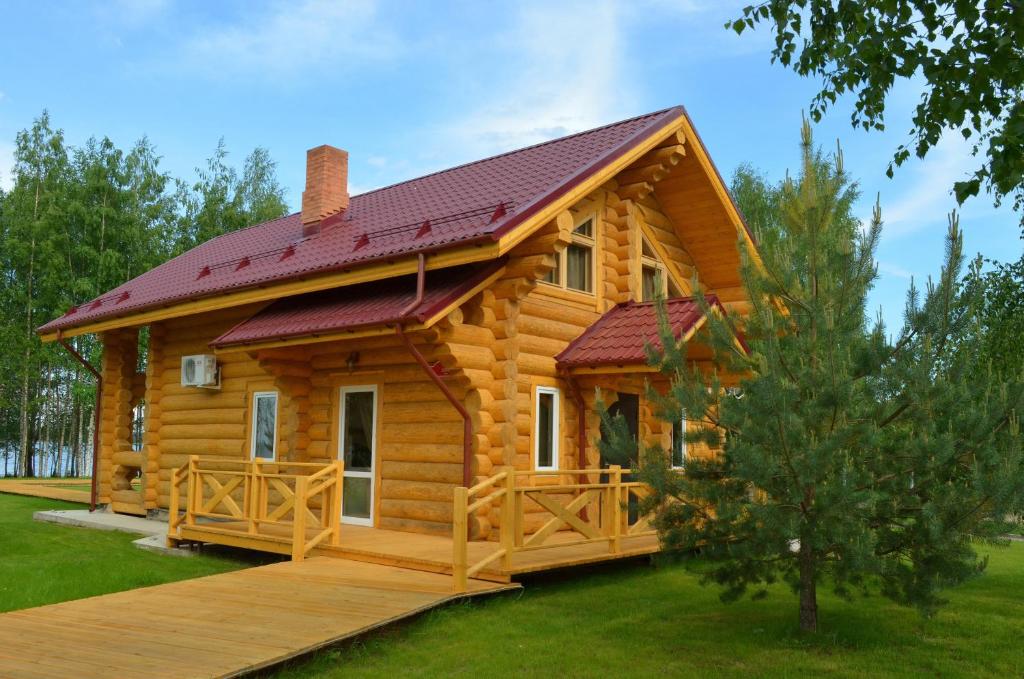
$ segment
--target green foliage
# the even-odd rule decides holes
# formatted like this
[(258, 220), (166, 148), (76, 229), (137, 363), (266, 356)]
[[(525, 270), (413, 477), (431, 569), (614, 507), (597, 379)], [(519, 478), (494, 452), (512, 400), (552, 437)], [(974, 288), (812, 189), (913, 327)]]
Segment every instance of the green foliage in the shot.
[[(863, 229), (851, 213), (857, 189), (844, 172), (841, 152), (829, 159), (814, 151), (809, 125), (804, 124), (802, 172), (782, 184), (778, 202), (780, 237), (762, 242), (759, 259), (741, 243), (744, 284), (753, 308), (747, 318), (710, 316), (705, 337), (721, 373), (707, 375), (686, 363), (686, 346), (677, 346), (663, 315), (661, 332), (662, 352), (651, 351), (651, 360), (672, 382), (667, 394), (648, 389), (659, 416), (669, 422), (685, 411), (693, 425), (686, 441), (721, 449), (720, 455), (689, 459), (682, 475), (670, 469), (665, 450), (645, 449), (641, 474), (656, 490), (645, 508), (657, 510), (655, 523), (666, 546), (677, 551), (699, 549), (713, 562), (704, 578), (723, 586), (723, 597), (730, 601), (781, 580), (801, 595), (801, 628), (816, 629), (816, 585), (826, 581), (842, 596), (876, 587), (886, 596), (931, 614), (942, 602), (941, 590), (980, 572), (985, 564), (975, 554), (972, 540), (997, 538), (1024, 495), (1024, 474), (1017, 415), (1024, 393), (1020, 380), (991, 373), (976, 343), (982, 287), (962, 277), (961, 235), (953, 218), (941, 275), (922, 292), (911, 287), (903, 327), (892, 341), (879, 321), (869, 328), (865, 299), (876, 277), (873, 255), (881, 229), (880, 209)], [(750, 352), (737, 348), (736, 328), (740, 327)], [(738, 376), (740, 389), (727, 389), (725, 376)]]
[(776, 38), (771, 58), (801, 75), (822, 79), (822, 88), (812, 101), (811, 116), (816, 121), (847, 92), (856, 96), (851, 124), (866, 129), (884, 129), (885, 101), (897, 78), (924, 80), (925, 90), (912, 118), (911, 140), (897, 148), (888, 174), (913, 154), (923, 158), (947, 130), (959, 132), (965, 139), (974, 139), (973, 154), (983, 153), (984, 161), (971, 177), (954, 185), (956, 197), (961, 203), (984, 187), (994, 194), (996, 201), (1011, 195), (1018, 209), (1024, 206), (1024, 49), (1024, 2), (1020, 0), (864, 0), (858, 3), (832, 0), (770, 0), (744, 8), (742, 17), (725, 24), (740, 34), (762, 22), (771, 25)]
[(1008, 375), (1024, 375), (1024, 257), (1015, 262), (1007, 263), (992, 262), (995, 268), (977, 275), (979, 285), (984, 288), (984, 300), (979, 331), (982, 354), (995, 371)]
[(250, 564), (219, 556), (199, 555), (189, 558), (172, 558), (138, 549), (130, 543), (139, 536), (120, 532), (89, 530), (34, 521), (33, 512), (53, 509), (80, 510), (82, 505), (0, 493), (0, 612), (32, 607), (235, 570)]
[(275, 171), (276, 165), (265, 148), (256, 148), (245, 160), (241, 178), (234, 168), (227, 164), (228, 151), (222, 138), (213, 156), (209, 158), (205, 169), (197, 168), (198, 180), (190, 186), (178, 180), (176, 198), (182, 210), (176, 221), (176, 254), (186, 251), (216, 236), (280, 217), (286, 213), (287, 208), (283, 198), (283, 190), (277, 181)]
[[(286, 210), (274, 163), (265, 149), (257, 148), (245, 159), (240, 175), (227, 161), (228, 152), (223, 140), (192, 187), (160, 170), (156, 149), (146, 137), (122, 151), (108, 137), (90, 139), (78, 148), (67, 146), (62, 131), (54, 129), (46, 112), (16, 136), (11, 191), (0, 194), (0, 341), (0, 370), (10, 378), (0, 382), (0, 466), (5, 452), (19, 451), (18, 468), (26, 476), (37, 472), (32, 465), (41, 440), (52, 454), (63, 444), (77, 449), (89, 439), (85, 429), (90, 418), (78, 416), (90, 409), (94, 390), (79, 366), (58, 347), (41, 345), (33, 330), (72, 306), (100, 295), (201, 242), (233, 230), (282, 216)], [(76, 348), (95, 363), (99, 361), (99, 347), (93, 337), (74, 338)]]

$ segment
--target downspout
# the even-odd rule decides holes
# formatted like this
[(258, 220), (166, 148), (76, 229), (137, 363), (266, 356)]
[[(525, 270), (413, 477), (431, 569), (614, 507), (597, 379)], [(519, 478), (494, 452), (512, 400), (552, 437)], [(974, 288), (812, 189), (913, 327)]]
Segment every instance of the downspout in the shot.
[(62, 337), (62, 330), (58, 329), (57, 334), (57, 341), (62, 346), (96, 378), (96, 396), (94, 408), (93, 437), (93, 452), (90, 503), (90, 512), (95, 511), (98, 497), (98, 470), (99, 440), (103, 382), (101, 374), (76, 350)]
[(399, 320), (396, 326), (396, 333), (414, 359), (452, 405), (463, 419), (464, 430), (463, 451), (463, 486), (470, 487), (472, 479), (471, 469), (472, 455), (472, 423), (470, 415), (464, 406), (438, 374), (436, 374), (424, 357), (404, 332), (403, 324), (406, 319), (423, 301), (425, 285), (425, 255), (421, 252), (418, 256), (417, 286), (416, 295), (413, 301), (403, 309), (399, 316)]
[(424, 295), (425, 285), (425, 254), (421, 252), (418, 254), (416, 294), (412, 302), (403, 309), (399, 314), (399, 318), (403, 320), (422, 303)]
[(472, 436), (472, 427), (471, 418), (469, 413), (447, 385), (434, 371), (423, 356), (404, 332), (402, 325), (398, 324), (396, 328), (397, 334), (413, 357), (427, 375), (438, 387), (463, 419), (464, 427), (463, 456), (463, 485), (467, 488), (471, 486)]

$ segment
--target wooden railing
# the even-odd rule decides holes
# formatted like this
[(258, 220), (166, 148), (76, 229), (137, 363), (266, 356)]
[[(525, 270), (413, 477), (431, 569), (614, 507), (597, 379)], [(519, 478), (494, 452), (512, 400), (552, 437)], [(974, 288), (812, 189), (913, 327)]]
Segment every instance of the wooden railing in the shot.
[[(318, 545), (326, 541), (335, 546), (340, 544), (340, 520), (343, 484), (343, 462), (319, 463), (266, 462), (261, 460), (230, 462), (207, 462), (193, 455), (187, 463), (172, 474), (169, 513), (169, 539), (180, 537), (180, 527), (195, 527), (203, 518), (207, 525), (217, 526), (218, 521), (236, 532), (254, 536), (277, 533), (291, 536), (291, 557), (299, 562)], [(185, 488), (184, 512), (181, 505), (183, 484)]]
[[(539, 471), (518, 471), (506, 468), (471, 488), (457, 487), (454, 492), (453, 531), (453, 561), (454, 589), (459, 592), (465, 591), (469, 580), (500, 559), (504, 569), (511, 569), (513, 554), (521, 552), (583, 544), (606, 542), (610, 554), (621, 554), (623, 538), (656, 534), (650, 523), (650, 514), (642, 516), (631, 509), (633, 498), (638, 502), (649, 493), (649, 487), (642, 482), (622, 480), (633, 472), (612, 466), (606, 469)], [(472, 515), (500, 499), (498, 549), (474, 563), (469, 563), (469, 526)], [(543, 523), (530, 532), (526, 529), (528, 500), (538, 507)]]

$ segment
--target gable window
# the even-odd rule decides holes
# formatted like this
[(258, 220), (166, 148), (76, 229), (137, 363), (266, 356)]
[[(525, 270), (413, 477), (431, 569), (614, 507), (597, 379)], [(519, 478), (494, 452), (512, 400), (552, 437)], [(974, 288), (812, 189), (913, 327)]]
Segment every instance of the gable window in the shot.
[(270, 391), (268, 392), (256, 392), (253, 396), (251, 442), (252, 440), (252, 457), (268, 460), (274, 460), (276, 455), (276, 444), (277, 392)]
[(683, 414), (672, 423), (671, 443), (671, 467), (674, 469), (680, 469), (684, 467), (686, 459), (686, 446), (685, 435), (687, 426), (685, 414)]
[(550, 387), (536, 387), (536, 402), (534, 448), (534, 466), (536, 470), (554, 470), (558, 468), (559, 446), (559, 389)]
[(570, 244), (556, 256), (556, 265), (543, 280), (548, 283), (571, 290), (592, 293), (594, 288), (594, 267), (595, 233), (594, 218), (592, 217), (580, 223), (572, 232)]
[(641, 252), (641, 287), (640, 294), (642, 302), (653, 301), (659, 293), (668, 298), (682, 297), (682, 293), (669, 277), (664, 263), (660, 260), (646, 238), (643, 238)]

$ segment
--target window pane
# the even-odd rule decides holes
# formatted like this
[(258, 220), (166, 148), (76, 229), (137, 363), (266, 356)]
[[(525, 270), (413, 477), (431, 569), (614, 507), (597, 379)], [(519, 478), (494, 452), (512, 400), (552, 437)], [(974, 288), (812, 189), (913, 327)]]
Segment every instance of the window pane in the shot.
[(646, 238), (642, 239), (642, 255), (653, 259), (657, 259), (657, 257)]
[(685, 460), (685, 419), (682, 418), (673, 422), (672, 431), (672, 450), (671, 463), (673, 467), (683, 467)]
[(545, 392), (538, 392), (537, 451), (537, 468), (549, 468), (554, 466), (554, 394)]
[(588, 237), (593, 237), (593, 230), (592, 221), (593, 220), (589, 219), (579, 225), (574, 229), (574, 233), (580, 235)]
[(560, 254), (555, 254), (555, 265), (542, 280), (556, 285), (560, 285), (560, 277), (559, 273), (560, 265)]
[(254, 456), (265, 459), (274, 459), (274, 440), (276, 425), (276, 395), (261, 395), (255, 397), (255, 407)]
[(572, 244), (567, 247), (566, 261), (567, 287), (573, 289), (588, 292), (592, 292), (592, 249), (587, 246)]
[(653, 267), (644, 266), (642, 269), (642, 301), (650, 301), (655, 299), (657, 291), (659, 291), (659, 273), (657, 269)]
[(343, 447), (345, 469), (352, 471), (372, 471), (373, 419), (374, 393), (369, 391), (345, 392), (344, 414), (345, 424)]
[(343, 493), (342, 497), (343, 507), (343, 515), (348, 517), (369, 519), (371, 515), (370, 510), (370, 501), (371, 479), (363, 477), (344, 477), (343, 482)]

